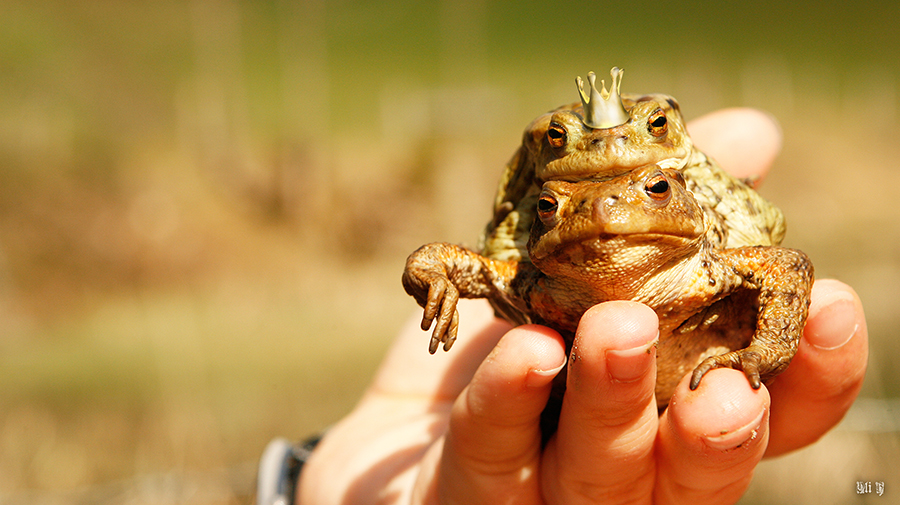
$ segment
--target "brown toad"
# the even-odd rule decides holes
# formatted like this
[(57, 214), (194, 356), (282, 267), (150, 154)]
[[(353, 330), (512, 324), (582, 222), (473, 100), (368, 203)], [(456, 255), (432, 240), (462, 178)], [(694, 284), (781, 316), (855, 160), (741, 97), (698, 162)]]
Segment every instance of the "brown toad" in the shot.
[(800, 251), (777, 247), (785, 231), (781, 214), (748, 186), (730, 176), (692, 147), (674, 100), (662, 95), (623, 100), (622, 111), (599, 110), (582, 92), (583, 117), (574, 106), (535, 120), (526, 132), (525, 141), (504, 175), (482, 254), (444, 242), (425, 245), (409, 256), (403, 278), (404, 287), (425, 309), (423, 329), (436, 322), (430, 350), (434, 352), (441, 341), (448, 350), (456, 336), (458, 296), (489, 298), (500, 315), (515, 323), (534, 322), (559, 330), (570, 345), (580, 317), (591, 305), (610, 300), (635, 300), (649, 305), (660, 317), (657, 390), (658, 407), (664, 408), (681, 376), (694, 369), (690, 387), (696, 388), (705, 373), (716, 366), (742, 369), (753, 387), (783, 371), (795, 353), (807, 312), (813, 273), (809, 259)]
[(597, 90), (593, 73), (588, 74), (590, 86), (586, 93), (579, 77), (576, 81), (582, 100), (539, 116), (526, 128), (521, 145), (504, 170), (494, 205), (494, 216), (487, 226), (479, 248), (486, 256), (496, 259), (528, 260), (526, 244), (534, 217), (535, 204), (543, 183), (548, 180), (585, 180), (614, 176), (647, 164), (656, 164), (663, 168), (676, 168), (683, 173), (687, 185), (711, 218), (711, 241), (726, 248), (747, 245), (778, 245), (784, 237), (785, 227), (781, 212), (741, 181), (729, 175), (712, 160), (695, 148), (687, 132), (678, 104), (671, 96), (660, 94), (640, 95), (618, 94), (623, 70), (612, 68), (611, 90)]

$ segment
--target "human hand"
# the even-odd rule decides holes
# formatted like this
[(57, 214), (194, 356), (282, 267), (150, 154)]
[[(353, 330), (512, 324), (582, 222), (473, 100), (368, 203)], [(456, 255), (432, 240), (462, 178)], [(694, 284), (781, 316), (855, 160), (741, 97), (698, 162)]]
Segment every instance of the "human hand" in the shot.
[[(852, 289), (834, 280), (815, 283), (806, 330), (791, 366), (768, 386), (753, 391), (741, 372), (729, 369), (712, 370), (694, 392), (682, 380), (667, 410), (658, 417), (654, 399), (656, 314), (645, 306), (630, 302), (610, 302), (593, 307), (582, 319), (575, 337), (576, 358), (568, 361), (568, 384), (557, 433), (542, 449), (539, 419), (554, 377), (567, 362), (563, 340), (551, 329), (532, 325), (514, 328), (496, 319), (485, 301), (460, 301), (460, 337), (452, 352), (433, 357), (423, 350), (428, 336), (418, 328), (418, 317), (411, 319), (390, 351), (374, 381), (355, 410), (330, 431), (303, 470), (298, 496), (300, 504), (421, 503), (672, 503), (733, 503), (744, 493), (756, 465), (764, 455), (779, 455), (814, 442), (840, 420), (858, 393), (866, 365), (867, 335), (861, 304)], [(779, 149), (780, 134), (769, 118), (752, 110), (721, 111), (691, 124), (693, 140), (731, 172), (744, 176), (763, 174)], [(747, 130), (725, 139), (736, 125)]]

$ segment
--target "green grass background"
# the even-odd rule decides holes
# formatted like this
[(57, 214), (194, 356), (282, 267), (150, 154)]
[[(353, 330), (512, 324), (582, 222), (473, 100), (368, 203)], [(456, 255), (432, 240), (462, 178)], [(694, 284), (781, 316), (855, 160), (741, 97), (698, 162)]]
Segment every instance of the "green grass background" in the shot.
[[(417, 310), (398, 283), (404, 259), (419, 244), (437, 240), (473, 244), (487, 219), (496, 180), (531, 118), (575, 98), (574, 76), (625, 67), (624, 91), (674, 94), (689, 118), (726, 106), (754, 106), (771, 112), (784, 127), (784, 150), (762, 191), (784, 210), (790, 224), (786, 244), (809, 253), (820, 277), (837, 277), (858, 289), (866, 307), (873, 352), (862, 401), (844, 424), (812, 448), (762, 465), (743, 503), (888, 503), (900, 484), (898, 301), (900, 236), (896, 195), (900, 187), (898, 3), (881, 1), (826, 7), (816, 2), (599, 2), (231, 1), (83, 2), (7, 0), (0, 5), (0, 503), (245, 503), (252, 491), (255, 460), (272, 436), (299, 438), (332, 424), (352, 408), (401, 323)], [(887, 497), (855, 494), (857, 481), (885, 482)]]

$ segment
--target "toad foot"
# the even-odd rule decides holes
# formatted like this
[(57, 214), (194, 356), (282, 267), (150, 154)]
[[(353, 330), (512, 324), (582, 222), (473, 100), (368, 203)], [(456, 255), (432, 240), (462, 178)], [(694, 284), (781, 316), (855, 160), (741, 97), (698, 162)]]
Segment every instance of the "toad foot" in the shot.
[(731, 368), (743, 371), (753, 389), (759, 389), (764, 380), (780, 373), (789, 364), (783, 360), (767, 360), (766, 356), (771, 354), (764, 346), (752, 344), (746, 348), (707, 358), (696, 367), (692, 375), (690, 385), (690, 390), (696, 390), (702, 379), (710, 370), (718, 368)]

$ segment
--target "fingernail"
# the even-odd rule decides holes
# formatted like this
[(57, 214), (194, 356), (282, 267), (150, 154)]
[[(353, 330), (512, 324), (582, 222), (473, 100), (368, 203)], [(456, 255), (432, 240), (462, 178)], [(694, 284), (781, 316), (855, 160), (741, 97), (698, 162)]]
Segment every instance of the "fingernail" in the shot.
[(555, 367), (547, 369), (534, 369), (530, 370), (526, 378), (526, 386), (531, 387), (542, 387), (548, 384), (565, 366), (567, 362), (567, 358), (563, 356), (562, 363)]
[(806, 338), (809, 344), (821, 350), (833, 350), (841, 347), (849, 341), (859, 328), (857, 323), (854, 302), (849, 294), (840, 293), (835, 299), (817, 311), (814, 318), (810, 321), (806, 330)]
[(619, 382), (626, 383), (633, 382), (643, 377), (655, 358), (653, 351), (658, 342), (658, 332), (656, 338), (646, 344), (629, 349), (621, 350), (606, 350), (607, 370), (612, 379)]
[(730, 450), (738, 448), (755, 439), (759, 436), (761, 427), (765, 414), (765, 410), (761, 410), (758, 416), (752, 421), (744, 426), (734, 430), (724, 432), (714, 436), (705, 436), (704, 441), (706, 445), (715, 450), (724, 451)]

